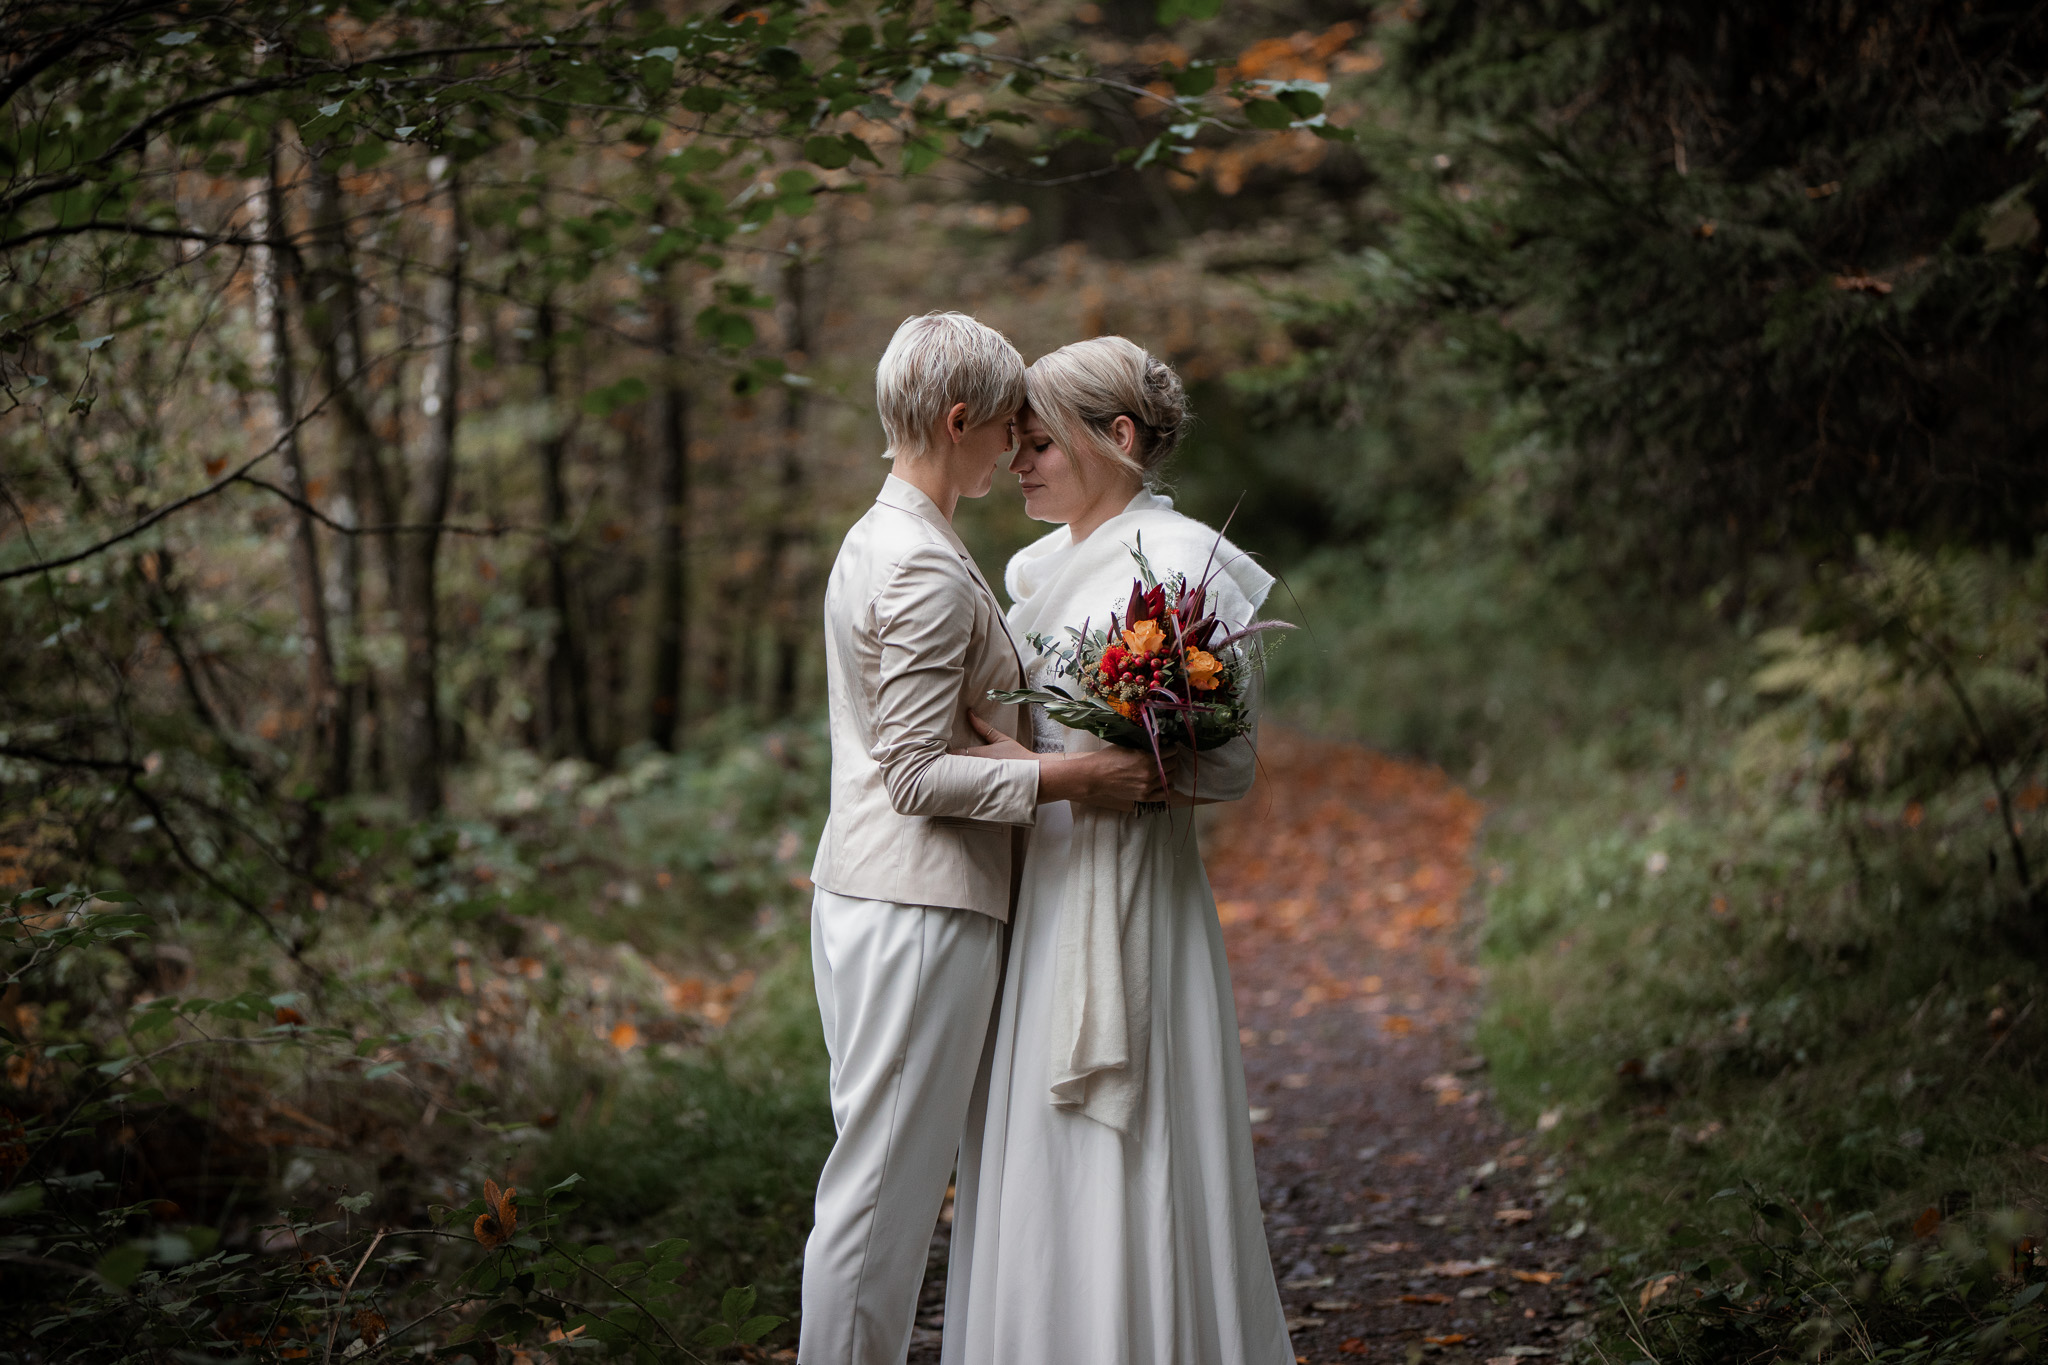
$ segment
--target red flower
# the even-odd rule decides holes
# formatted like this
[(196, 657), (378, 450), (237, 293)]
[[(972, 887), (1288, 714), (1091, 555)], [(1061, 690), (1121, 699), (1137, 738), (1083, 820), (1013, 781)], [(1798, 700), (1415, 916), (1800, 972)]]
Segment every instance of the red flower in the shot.
[(1102, 675), (1114, 677), (1125, 660), (1127, 652), (1122, 645), (1112, 645), (1105, 649), (1101, 657), (1098, 670)]

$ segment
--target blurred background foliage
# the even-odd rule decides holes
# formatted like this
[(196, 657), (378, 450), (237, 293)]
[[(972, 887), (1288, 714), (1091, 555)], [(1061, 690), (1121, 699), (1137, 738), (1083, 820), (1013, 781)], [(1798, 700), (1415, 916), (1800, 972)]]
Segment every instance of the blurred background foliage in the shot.
[[(13, 1361), (388, 1351), (565, 1354), (582, 1338), (657, 1359), (683, 1350), (630, 1315), (651, 1264), (694, 1350), (726, 1345), (793, 1307), (811, 1183), (831, 1134), (804, 951), (805, 873), (823, 812), (817, 607), (832, 549), (880, 481), (870, 366), (901, 317), (956, 306), (1002, 327), (1029, 357), (1083, 335), (1123, 332), (1180, 367), (1201, 422), (1172, 475), (1181, 504), (1266, 555), (1299, 633), (1275, 654), (1274, 703), (1293, 723), (1442, 764), (1490, 804), (1480, 949), (1490, 973), (1480, 1041), (1503, 1105), (1574, 1155), (1573, 1201), (1618, 1269), (1603, 1349), (1678, 1361), (1874, 1350), (1944, 1360), (2026, 1350), (2042, 1220), (2043, 709), (2048, 15), (2036, 4), (1207, 3), (974, 6), (149, 5), (2, 5), (0, 252), (0, 894), (14, 897), (1, 1016), (0, 1210), (13, 1297), (0, 1348)], [(487, 1177), (552, 1195), (532, 1244), (481, 1253), (469, 1233), (362, 1251), (364, 1226), (468, 1229)], [(1039, 531), (1003, 492), (961, 512), (969, 545), (992, 567)], [(253, 1266), (339, 1266), (334, 1284), (262, 1278)], [(1648, 1292), (1683, 1271), (1715, 1295)]]

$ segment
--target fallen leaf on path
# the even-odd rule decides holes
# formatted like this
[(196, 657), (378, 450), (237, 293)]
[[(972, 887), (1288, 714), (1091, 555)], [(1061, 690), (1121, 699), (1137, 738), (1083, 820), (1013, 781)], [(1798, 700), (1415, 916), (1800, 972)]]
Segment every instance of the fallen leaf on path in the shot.
[(1297, 1090), (1306, 1088), (1309, 1084), (1310, 1079), (1307, 1073), (1291, 1073), (1283, 1076), (1281, 1083), (1284, 1089)]
[(1668, 1274), (1652, 1280), (1644, 1285), (1639, 1297), (1639, 1308), (1646, 1310), (1651, 1302), (1665, 1295), (1680, 1278), (1675, 1274)]
[(1509, 1226), (1530, 1222), (1535, 1216), (1533, 1210), (1511, 1207), (1504, 1207), (1497, 1210), (1494, 1216), (1496, 1221)]
[(1410, 1245), (1400, 1241), (1383, 1241), (1366, 1243), (1367, 1250), (1376, 1254), (1387, 1255), (1413, 1249)]
[(1915, 1221), (1912, 1230), (1915, 1237), (1929, 1237), (1940, 1227), (1941, 1215), (1938, 1208), (1931, 1206), (1923, 1211)]
[(1354, 1311), (1359, 1305), (1354, 1301), (1348, 1300), (1320, 1300), (1312, 1302), (1311, 1307), (1316, 1312), (1338, 1313)]
[(1485, 1272), (1497, 1266), (1500, 1262), (1495, 1258), (1486, 1257), (1475, 1260), (1458, 1260), (1427, 1264), (1423, 1269), (1423, 1274), (1449, 1278), (1462, 1278)]
[(1399, 1302), (1407, 1304), (1441, 1305), (1452, 1302), (1451, 1296), (1443, 1293), (1426, 1293), (1414, 1294), (1399, 1295)]
[(1291, 1279), (1282, 1282), (1282, 1289), (1294, 1290), (1328, 1288), (1335, 1284), (1335, 1276), (1322, 1276)]
[(1552, 1283), (1560, 1277), (1558, 1272), (1515, 1270), (1510, 1272), (1514, 1279), (1526, 1283), (1541, 1285), (1547, 1285)]
[(1291, 1333), (1312, 1327), (1319, 1327), (1325, 1325), (1325, 1319), (1313, 1316), (1287, 1317), (1285, 1325), (1287, 1331)]
[(1549, 1348), (1525, 1345), (1508, 1347), (1502, 1356), (1489, 1359), (1488, 1365), (1495, 1365), (1495, 1361), (1504, 1362), (1512, 1362), (1520, 1359), (1547, 1356), (1555, 1353)]
[(1363, 1339), (1358, 1337), (1353, 1337), (1346, 1340), (1339, 1345), (1338, 1352), (1343, 1355), (1364, 1356), (1369, 1353), (1369, 1347)]
[(1363, 1230), (1366, 1225), (1362, 1222), (1350, 1222), (1327, 1225), (1324, 1229), (1324, 1236), (1340, 1236), (1356, 1233)]
[(1468, 1339), (1466, 1334), (1460, 1333), (1451, 1333), (1439, 1336), (1424, 1336), (1423, 1341), (1439, 1345), (1457, 1345)]

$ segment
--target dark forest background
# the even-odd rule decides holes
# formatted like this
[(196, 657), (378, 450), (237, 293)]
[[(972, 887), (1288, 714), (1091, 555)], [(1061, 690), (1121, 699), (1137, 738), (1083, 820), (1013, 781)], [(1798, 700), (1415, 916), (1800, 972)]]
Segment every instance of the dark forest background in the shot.
[[(829, 556), (882, 477), (871, 365), (904, 315), (957, 306), (1005, 330), (1029, 358), (1077, 337), (1122, 332), (1179, 366), (1200, 416), (1174, 491), (1283, 573), (1273, 705), (1289, 723), (1441, 764), (1491, 807), (1474, 926), (1489, 1002), (1477, 1039), (1498, 1102), (1569, 1155), (1568, 1204), (1611, 1271), (1589, 1360), (2028, 1359), (2042, 1326), (2048, 709), (2048, 5), (1896, 0), (1801, 5), (1120, 0), (1098, 6), (244, 3), (0, 2), (0, 1023), (0, 1360), (147, 1360), (616, 1351), (654, 1360), (785, 1345), (814, 1170), (830, 1140), (802, 922), (825, 773), (817, 612)], [(961, 525), (990, 567), (1038, 533), (1003, 482)]]

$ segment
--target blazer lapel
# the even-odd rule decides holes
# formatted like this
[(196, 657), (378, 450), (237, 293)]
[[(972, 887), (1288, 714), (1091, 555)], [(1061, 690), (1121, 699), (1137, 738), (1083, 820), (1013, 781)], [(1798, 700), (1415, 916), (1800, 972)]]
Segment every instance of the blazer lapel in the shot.
[(1025, 674), (1024, 664), (1014, 636), (1010, 631), (1000, 602), (979, 567), (950, 522), (927, 495), (906, 481), (890, 473), (877, 497), (877, 502), (916, 515), (934, 527), (954, 551), (982, 591), (993, 612), (997, 627), (1010, 647), (1017, 670), (1018, 683), (1021, 687)]

